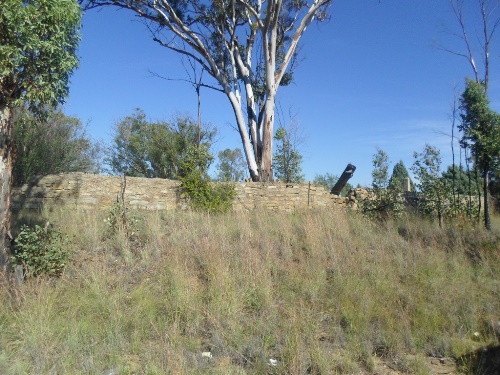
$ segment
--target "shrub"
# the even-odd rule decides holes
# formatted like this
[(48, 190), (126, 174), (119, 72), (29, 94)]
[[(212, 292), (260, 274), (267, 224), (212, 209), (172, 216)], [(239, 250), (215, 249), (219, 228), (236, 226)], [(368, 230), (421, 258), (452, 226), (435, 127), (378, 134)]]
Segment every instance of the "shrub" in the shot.
[(61, 275), (65, 267), (71, 256), (71, 251), (67, 248), (70, 242), (69, 237), (62, 234), (59, 229), (48, 226), (45, 229), (38, 225), (32, 228), (24, 224), (15, 240), (14, 253), (14, 262), (23, 266), (26, 276), (31, 277), (35, 277), (44, 275), (57, 277)]
[(218, 212), (227, 212), (232, 206), (232, 202), (236, 195), (234, 185), (229, 183), (219, 184), (212, 184), (209, 177), (206, 172), (210, 164), (213, 159), (208, 150), (205, 146), (188, 146), (181, 160), (179, 178), (181, 182), (181, 191), (189, 197), (189, 202), (194, 209), (213, 213)]
[(194, 209), (215, 213), (226, 212), (231, 209), (233, 200), (236, 196), (236, 192), (233, 184), (225, 183), (214, 184), (209, 181), (208, 178), (198, 171), (193, 171), (193, 172), (181, 178), (181, 186), (182, 192), (186, 194), (189, 198), (189, 202)]

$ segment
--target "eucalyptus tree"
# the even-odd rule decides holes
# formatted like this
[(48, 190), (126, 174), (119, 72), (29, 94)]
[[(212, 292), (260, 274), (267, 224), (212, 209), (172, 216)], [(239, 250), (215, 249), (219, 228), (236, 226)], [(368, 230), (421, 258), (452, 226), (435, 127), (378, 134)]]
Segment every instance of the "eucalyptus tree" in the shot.
[(466, 82), (466, 88), (460, 99), (460, 103), (461, 117), (462, 121), (459, 127), (463, 134), (461, 141), (462, 146), (467, 147), (471, 150), (476, 167), (481, 171), (483, 179), (484, 224), (487, 229), (491, 229), (491, 224), (489, 208), (489, 182), (491, 174), (500, 157), (500, 115), (490, 109), (485, 87), (484, 84), (468, 79)]
[(275, 111), (275, 100), (279, 86), (288, 85), (293, 79), (293, 69), (295, 65), (298, 43), (309, 24), (315, 19), (321, 21), (327, 18), (327, 9), (332, 0), (219, 0), (215, 1), (189, 0), (80, 0), (85, 10), (101, 6), (113, 6), (131, 10), (144, 20), (152, 34), (153, 40), (170, 50), (188, 56), (198, 63), (216, 82), (210, 87), (223, 93), (229, 101), (234, 113), (250, 175), (253, 181), (268, 181), (273, 179), (273, 142)]
[(17, 106), (27, 106), (37, 113), (42, 113), (47, 106), (60, 104), (68, 92), (68, 84), (71, 73), (78, 63), (76, 52), (79, 40), (79, 31), (81, 11), (76, 0), (2, 0), (0, 7), (0, 263), (3, 269), (7, 263), (6, 237), (10, 235), (10, 196), (11, 178), (14, 161), (13, 120), (13, 109)]

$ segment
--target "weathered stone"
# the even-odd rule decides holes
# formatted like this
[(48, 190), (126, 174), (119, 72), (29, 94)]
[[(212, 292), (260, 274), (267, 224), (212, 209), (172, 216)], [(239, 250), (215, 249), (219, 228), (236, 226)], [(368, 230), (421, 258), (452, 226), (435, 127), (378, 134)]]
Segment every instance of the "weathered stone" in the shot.
[[(25, 209), (39, 209), (44, 206), (52, 207), (58, 205), (74, 206), (82, 208), (95, 208), (106, 209), (112, 207), (123, 196), (124, 202), (133, 208), (149, 210), (185, 210), (190, 208), (185, 194), (179, 194), (179, 182), (170, 180), (109, 176), (94, 175), (79, 173), (72, 173), (47, 176), (33, 180), (32, 184), (13, 189), (12, 206), (14, 210)], [(275, 183), (260, 183), (246, 182), (234, 184), (236, 191), (236, 198), (233, 205), (234, 211), (244, 211), (259, 208), (271, 210), (280, 210), (290, 212), (298, 209), (317, 208), (331, 208), (348, 207), (363, 195), (370, 195), (362, 189), (355, 189), (350, 197), (341, 197), (332, 195), (321, 186), (317, 186), (310, 183), (293, 184)]]

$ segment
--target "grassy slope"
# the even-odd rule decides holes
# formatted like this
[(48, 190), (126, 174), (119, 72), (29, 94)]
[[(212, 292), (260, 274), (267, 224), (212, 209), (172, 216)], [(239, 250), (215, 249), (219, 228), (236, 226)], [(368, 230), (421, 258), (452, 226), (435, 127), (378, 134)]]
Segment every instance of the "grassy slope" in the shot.
[[(64, 232), (74, 236), (73, 245), (77, 253), (61, 280), (30, 280), (15, 292), (0, 290), (0, 374), (7, 374), (168, 374), (324, 374), (369, 372), (374, 366), (373, 355), (389, 358), (403, 370), (418, 374), (427, 374), (424, 358), (429, 355), (459, 356), (481, 346), (499, 342), (491, 325), (500, 320), (500, 235), (486, 233), (479, 229), (448, 226), (444, 231), (425, 221), (393, 223), (377, 226), (352, 213), (317, 211), (289, 214), (262, 212), (231, 214), (214, 217), (186, 212), (148, 214), (138, 221), (130, 220), (127, 231), (117, 227), (113, 232), (104, 224), (105, 213), (69, 212), (51, 213), (51, 218)], [(277, 359), (277, 366), (269, 366), (269, 358)], [(201, 353), (210, 351), (213, 358), (202, 357)]]

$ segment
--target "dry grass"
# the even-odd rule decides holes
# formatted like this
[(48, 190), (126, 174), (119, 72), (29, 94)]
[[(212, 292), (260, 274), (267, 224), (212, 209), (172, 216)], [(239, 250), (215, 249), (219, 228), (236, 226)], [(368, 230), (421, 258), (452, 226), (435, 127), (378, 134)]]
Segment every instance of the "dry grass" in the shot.
[[(492, 325), (500, 320), (500, 235), (487, 233), (480, 229), (449, 226), (442, 231), (434, 224), (418, 220), (376, 225), (352, 213), (312, 211), (289, 214), (264, 212), (234, 213), (214, 217), (188, 212), (149, 213), (127, 230), (109, 231), (104, 224), (105, 212), (51, 212), (51, 221), (72, 236), (77, 254), (61, 280), (30, 280), (15, 291), (2, 290), (0, 298), (0, 374), (334, 374), (370, 372), (374, 365), (373, 356), (390, 358), (408, 373), (426, 374), (425, 357), (429, 355), (458, 357), (479, 347), (500, 341)], [(277, 359), (276, 366), (269, 365), (269, 359)], [(211, 352), (212, 358), (202, 356), (203, 352)]]

